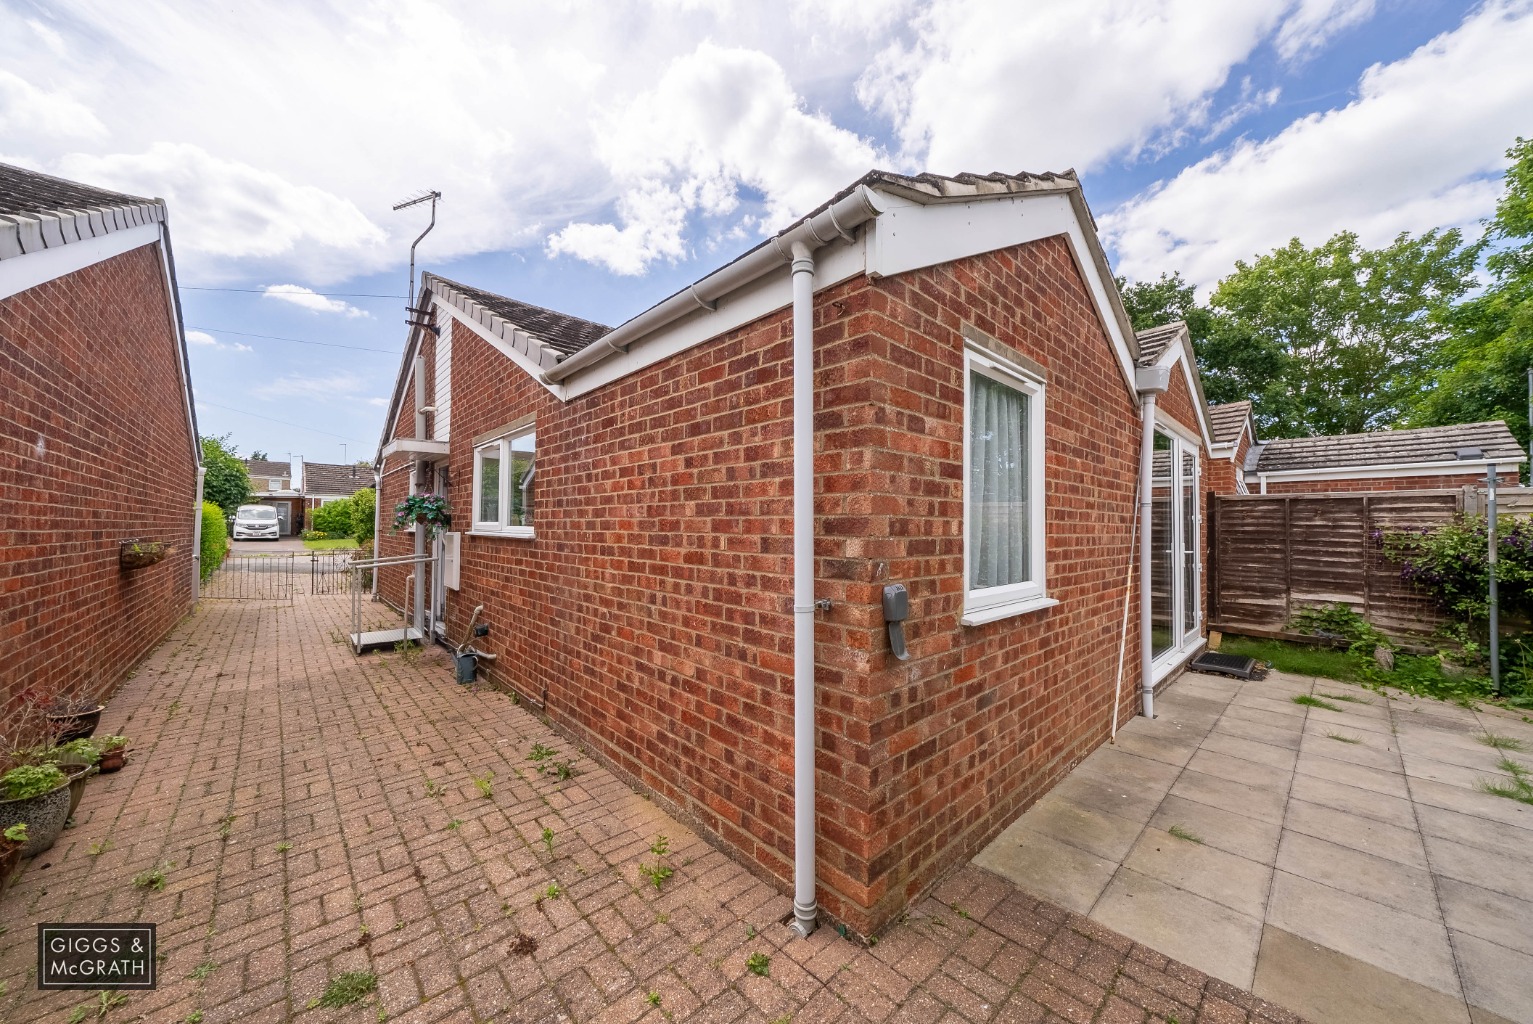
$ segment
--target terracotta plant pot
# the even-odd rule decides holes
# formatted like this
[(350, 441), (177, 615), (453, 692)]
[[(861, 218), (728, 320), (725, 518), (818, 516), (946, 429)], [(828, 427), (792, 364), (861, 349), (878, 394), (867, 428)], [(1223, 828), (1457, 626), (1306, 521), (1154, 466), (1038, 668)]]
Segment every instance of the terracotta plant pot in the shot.
[(48, 712), (47, 719), (55, 737), (54, 742), (60, 744), (79, 738), (91, 737), (98, 727), (105, 705), (97, 705), (94, 710), (57, 714)]
[(110, 751), (102, 752), (100, 761), (97, 767), (101, 773), (114, 773), (123, 767), (127, 748), (123, 747)]
[(50, 848), (62, 832), (69, 816), (71, 796), (69, 780), (46, 793), (18, 800), (0, 801), (0, 831), (14, 824), (27, 823), (30, 839), (21, 849), (21, 857), (32, 857)]

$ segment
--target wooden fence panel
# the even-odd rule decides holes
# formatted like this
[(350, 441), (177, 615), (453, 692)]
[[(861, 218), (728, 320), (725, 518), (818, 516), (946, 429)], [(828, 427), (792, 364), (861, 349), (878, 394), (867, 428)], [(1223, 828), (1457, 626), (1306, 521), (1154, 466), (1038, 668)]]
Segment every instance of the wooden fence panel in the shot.
[(1211, 625), (1228, 631), (1283, 632), (1295, 614), (1307, 607), (1339, 603), (1347, 604), (1385, 632), (1404, 639), (1433, 633), (1444, 619), (1432, 599), (1400, 579), (1399, 566), (1384, 556), (1380, 540), (1382, 531), (1434, 525), (1450, 518), (1464, 505), (1465, 495), (1458, 490), (1354, 494), (1313, 494), (1218, 496), (1213, 499), (1213, 532), (1209, 599)]

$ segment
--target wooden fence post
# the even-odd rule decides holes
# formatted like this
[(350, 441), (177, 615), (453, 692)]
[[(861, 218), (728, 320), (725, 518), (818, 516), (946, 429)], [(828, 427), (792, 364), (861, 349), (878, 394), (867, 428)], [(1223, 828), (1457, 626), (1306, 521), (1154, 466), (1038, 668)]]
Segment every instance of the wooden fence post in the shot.
[(1371, 590), (1373, 561), (1372, 527), (1370, 498), (1367, 494), (1362, 497), (1362, 535), (1363, 595), (1363, 617), (1365, 621), (1372, 622)]
[(1285, 602), (1284, 629), (1292, 620), (1292, 599), (1293, 583), (1291, 565), (1292, 543), (1292, 496), (1283, 496), (1284, 513), (1283, 518), (1284, 523), (1283, 538)]

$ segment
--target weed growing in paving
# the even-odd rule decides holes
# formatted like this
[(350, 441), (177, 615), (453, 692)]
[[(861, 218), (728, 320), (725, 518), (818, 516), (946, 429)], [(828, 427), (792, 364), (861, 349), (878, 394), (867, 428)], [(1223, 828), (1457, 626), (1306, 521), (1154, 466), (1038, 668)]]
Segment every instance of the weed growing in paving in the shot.
[(669, 851), (669, 839), (664, 835), (660, 833), (649, 848), (651, 853), (657, 856), (666, 856)]
[(661, 1004), (661, 995), (657, 992), (651, 991), (646, 994), (645, 999), (650, 1006), (657, 1007)]
[(1178, 824), (1173, 824), (1168, 830), (1169, 834), (1176, 838), (1189, 842), (1201, 845), (1205, 842), (1201, 837)]
[(91, 856), (98, 856), (114, 848), (113, 842), (109, 837), (106, 840), (94, 841), (89, 844), (88, 851)]
[(473, 777), (473, 782), (482, 797), (488, 799), (493, 797), (493, 785), (494, 771), (487, 771), (483, 776), (477, 776)]
[(278, 843), (275, 848), (278, 853), (280, 854), (288, 852), (293, 849), (293, 843), (286, 841)]
[(1373, 701), (1353, 695), (1331, 693), (1321, 691), (1319, 696), (1343, 702), (1368, 705), (1372, 705)]
[(541, 839), (549, 855), (553, 857), (554, 849), (554, 834), (552, 829), (548, 827), (543, 827), (541, 834)]
[(1503, 756), (1497, 766), (1510, 776), (1510, 782), (1500, 781), (1492, 782), (1482, 779), (1477, 781), (1477, 788), (1489, 794), (1515, 800), (1521, 803), (1533, 805), (1533, 770), (1522, 764)]
[(657, 892), (661, 890), (663, 883), (673, 875), (674, 871), (669, 865), (661, 864), (640, 864), (639, 873), (653, 885)]
[(450, 821), (447, 826), (447, 830), (454, 831), (458, 830), (463, 823), (460, 819), (455, 818)]
[(168, 707), (167, 712), (167, 718), (173, 718), (182, 707), (182, 703), (177, 699), (172, 702)]
[(1362, 744), (1361, 738), (1350, 736), (1334, 731), (1330, 731), (1326, 733), (1327, 738), (1349, 744)]
[(114, 991), (100, 991), (96, 1005), (97, 1009), (97, 1018), (103, 1018), (114, 1008), (127, 1002), (128, 996), (119, 994)]
[(210, 960), (201, 964), (191, 972), (189, 976), (191, 979), (200, 981), (205, 979), (218, 969), (220, 965), (214, 961)]
[(758, 933), (754, 925), (747, 924), (747, 938), (752, 939), (756, 937)]
[(1487, 746), (1500, 750), (1508, 750), (1516, 752), (1521, 752), (1525, 750), (1525, 745), (1521, 740), (1511, 737), (1495, 734), (1488, 731), (1476, 737), (1478, 741)]
[(430, 797), (439, 797), (444, 791), (444, 787), (427, 777), (425, 784), (425, 792)]
[(167, 881), (167, 870), (175, 865), (166, 863), (144, 871), (133, 877), (133, 885), (138, 888), (151, 890), (159, 893), (165, 889)]
[(967, 920), (972, 919), (971, 914), (957, 903), (950, 904), (950, 907), (959, 917)]
[(530, 753), (528, 759), (534, 762), (543, 762), (557, 755), (557, 751), (540, 743), (535, 743), (532, 748)]
[(1339, 706), (1310, 694), (1297, 694), (1290, 699), (1296, 704), (1338, 712), (1342, 710)]
[(221, 819), (217, 833), (222, 840), (226, 842), (230, 839), (232, 832), (232, 826), (237, 817), (232, 814), (228, 814)]
[(85, 1006), (76, 1006), (71, 1012), (67, 1019), (68, 1024), (80, 1024), (86, 1019), (89, 1014), (89, 1009)]
[(198, 1010), (189, 1014), (185, 1019), (185, 1024), (201, 1024), (203, 1017), (202, 1011)]
[(345, 972), (330, 982), (325, 991), (313, 1005), (326, 1008), (340, 1008), (354, 1004), (377, 989), (377, 977), (371, 972)]
[(400, 640), (395, 643), (394, 651), (404, 665), (413, 666), (419, 663), (421, 656), (421, 648), (412, 641)]
[(770, 957), (758, 952), (750, 955), (745, 964), (751, 973), (761, 977), (769, 977), (770, 967)]

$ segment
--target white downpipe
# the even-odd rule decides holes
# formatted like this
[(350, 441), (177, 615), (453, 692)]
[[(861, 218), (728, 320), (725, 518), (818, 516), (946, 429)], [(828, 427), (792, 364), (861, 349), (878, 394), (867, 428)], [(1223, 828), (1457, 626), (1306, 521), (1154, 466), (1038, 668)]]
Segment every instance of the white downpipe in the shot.
[[(381, 512), (383, 495), (382, 488), (382, 459), (377, 459), (377, 467), (374, 471), (375, 513), (373, 548), (372, 558), (378, 559), (380, 551), (379, 531), (381, 526)], [(370, 596), (375, 600), (378, 592), (378, 573), (375, 567), (371, 579)]]
[(1151, 508), (1153, 500), (1153, 461), (1156, 394), (1152, 391), (1142, 394), (1142, 428), (1139, 483), (1139, 532), (1141, 605), (1140, 609), (1141, 677), (1142, 710), (1145, 717), (1154, 719), (1153, 699), (1151, 585), (1153, 554), (1151, 550)]
[(200, 598), (202, 522), (202, 505), (204, 500), (206, 467), (199, 464), (197, 471), (197, 481), (194, 526), (193, 551), (193, 599), (194, 605)]
[(1136, 488), (1133, 519), (1133, 526), (1131, 530), (1131, 551), (1126, 572), (1119, 657), (1118, 656), (1114, 698), (1111, 712), (1110, 735), (1110, 743), (1115, 743), (1126, 653), (1126, 645), (1129, 626), (1130, 601), (1138, 548), (1138, 524), (1140, 515), (1139, 500), (1140, 481), (1136, 480)]
[(796, 240), (791, 245), (793, 349), (793, 534), (795, 841), (794, 932), (805, 939), (815, 930), (817, 917), (816, 864), (814, 618), (814, 502), (813, 401), (814, 394), (813, 337), (813, 257), (808, 245)]

